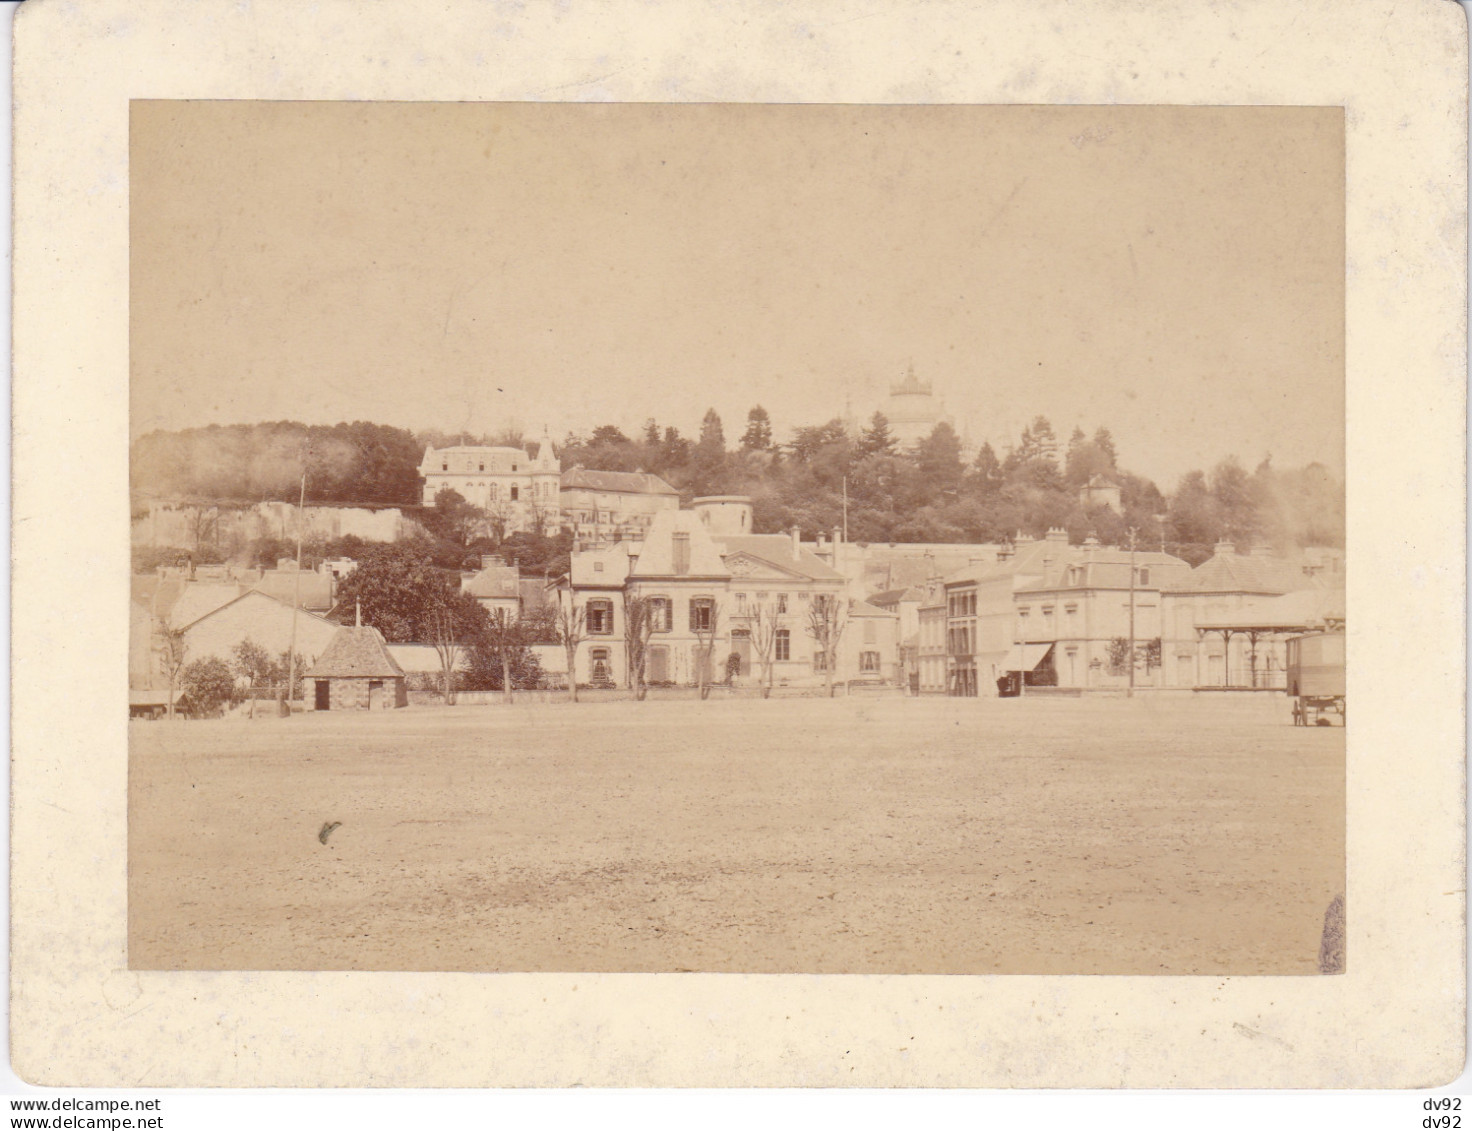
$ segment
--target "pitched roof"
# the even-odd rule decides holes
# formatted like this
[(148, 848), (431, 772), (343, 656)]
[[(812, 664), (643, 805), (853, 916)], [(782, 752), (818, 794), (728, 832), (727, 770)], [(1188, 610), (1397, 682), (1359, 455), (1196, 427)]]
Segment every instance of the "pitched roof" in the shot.
[(1292, 564), (1281, 559), (1223, 553), (1217, 553), (1199, 566), (1178, 587), (1179, 591), (1202, 592), (1246, 592), (1277, 595), (1302, 587), (1304, 580), (1301, 571), (1296, 571)]
[(715, 540), (726, 558), (740, 553), (761, 560), (778, 568), (815, 580), (845, 580), (844, 576), (825, 563), (805, 547), (794, 555), (792, 536), (780, 534), (752, 534), (748, 535), (716, 536)]
[(300, 606), (304, 609), (327, 610), (332, 607), (333, 578), (327, 574), (320, 574), (314, 571), (265, 570), (259, 581), (250, 587), (291, 605), (299, 589)]
[(323, 653), (305, 674), (305, 678), (388, 678), (403, 677), (405, 673), (389, 652), (383, 638), (376, 628), (368, 627), (341, 627), (334, 635)]
[[(291, 603), (273, 595), (256, 589), (250, 589), (239, 592), (235, 597), (212, 609), (188, 623), (176, 626), (183, 629), (193, 628), (197, 623), (253, 598), (259, 601), (268, 601), (289, 611), (292, 607)], [(300, 606), (300, 614), (312, 620), (326, 622), (327, 618), (321, 614)]]
[(659, 477), (650, 473), (634, 472), (593, 471), (580, 468), (574, 468), (561, 474), (561, 489), (588, 489), (597, 491), (634, 494), (652, 494), (676, 496), (680, 493)]
[(463, 584), (462, 591), (476, 598), (517, 598), (520, 594), (520, 574), (517, 566), (492, 566), (481, 570)]
[(866, 601), (860, 600), (855, 600), (849, 603), (848, 612), (850, 616), (866, 616), (873, 617), (877, 616), (892, 617), (896, 615), (892, 610), (880, 608)]
[(186, 627), (238, 598), (241, 594), (241, 587), (235, 583), (190, 582), (185, 585), (169, 611), (169, 621), (172, 627), (177, 629)]
[[(655, 514), (642, 543), (638, 544), (638, 556), (627, 572), (630, 581), (651, 577), (665, 577), (688, 576), (702, 578), (726, 578), (731, 575), (724, 564), (720, 548), (696, 513), (692, 511), (666, 509)], [(687, 542), (689, 558), (686, 570), (677, 572), (674, 549), (676, 535), (683, 535)]]

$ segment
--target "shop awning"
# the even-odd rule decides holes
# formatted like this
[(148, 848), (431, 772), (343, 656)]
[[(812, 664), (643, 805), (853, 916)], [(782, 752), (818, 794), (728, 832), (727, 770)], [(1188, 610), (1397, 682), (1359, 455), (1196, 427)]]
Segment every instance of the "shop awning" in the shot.
[(1033, 671), (1045, 660), (1054, 647), (1054, 642), (1015, 645), (1007, 654), (1002, 666), (1001, 671)]

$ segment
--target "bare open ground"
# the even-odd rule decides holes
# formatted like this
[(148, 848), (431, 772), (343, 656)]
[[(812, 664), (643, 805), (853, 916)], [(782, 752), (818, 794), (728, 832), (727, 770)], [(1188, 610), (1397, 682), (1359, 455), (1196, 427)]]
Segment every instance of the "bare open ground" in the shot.
[(247, 721), (131, 724), (129, 963), (139, 969), (346, 969), (369, 970), (901, 973), (1315, 974), (1326, 906), (1344, 887), (1344, 730), (1291, 727), (1285, 700), (893, 700), (666, 702), (463, 707)]

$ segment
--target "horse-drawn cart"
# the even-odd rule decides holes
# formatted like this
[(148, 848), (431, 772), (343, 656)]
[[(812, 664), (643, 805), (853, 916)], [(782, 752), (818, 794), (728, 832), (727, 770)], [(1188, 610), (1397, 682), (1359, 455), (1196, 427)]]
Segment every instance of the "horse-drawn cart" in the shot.
[(1337, 715), (1341, 726), (1346, 723), (1345, 688), (1345, 636), (1341, 633), (1321, 632), (1292, 637), (1287, 640), (1287, 696), (1294, 698), (1293, 721), (1296, 726), (1333, 725), (1332, 716)]

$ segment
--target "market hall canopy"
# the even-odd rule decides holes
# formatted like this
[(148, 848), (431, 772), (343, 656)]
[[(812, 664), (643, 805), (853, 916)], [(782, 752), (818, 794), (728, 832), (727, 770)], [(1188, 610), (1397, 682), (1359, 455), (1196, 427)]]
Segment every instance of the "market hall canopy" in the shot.
[(1195, 626), (1199, 633), (1220, 632), (1224, 634), (1271, 635), (1300, 633), (1343, 625), (1345, 616), (1343, 591), (1334, 590), (1302, 590), (1276, 597), (1247, 602), (1238, 609), (1197, 619)]

